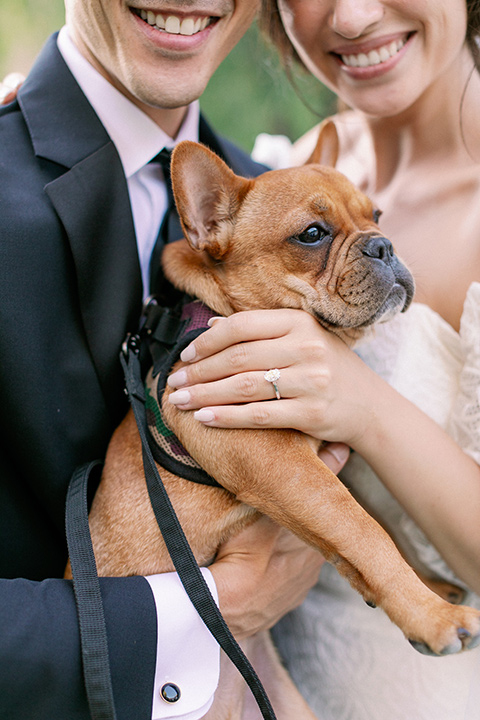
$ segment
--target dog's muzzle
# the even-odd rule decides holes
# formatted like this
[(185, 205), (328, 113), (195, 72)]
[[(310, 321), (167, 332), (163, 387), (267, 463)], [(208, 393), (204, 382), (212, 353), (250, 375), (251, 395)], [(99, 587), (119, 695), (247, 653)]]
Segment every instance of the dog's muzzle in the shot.
[(403, 312), (407, 310), (413, 299), (415, 287), (413, 277), (409, 271), (396, 255), (392, 244), (388, 239), (382, 236), (372, 236), (367, 241), (362, 250), (364, 256), (380, 264), (379, 271), (381, 276), (383, 269), (388, 275), (393, 274), (393, 283), (384, 304), (380, 307), (370, 322), (385, 321), (399, 311)]

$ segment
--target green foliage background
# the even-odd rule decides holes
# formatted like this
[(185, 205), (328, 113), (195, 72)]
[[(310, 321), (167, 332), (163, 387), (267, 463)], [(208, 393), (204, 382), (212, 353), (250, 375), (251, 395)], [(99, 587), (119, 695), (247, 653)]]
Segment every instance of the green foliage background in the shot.
[[(257, 133), (285, 134), (293, 140), (334, 110), (334, 97), (314, 80), (302, 77), (298, 79), (299, 92), (307, 101), (309, 108), (292, 87), (281, 67), (274, 51), (270, 49), (259, 35), (257, 28), (253, 27), (215, 73), (201, 101), (203, 111), (217, 130), (250, 152)], [(35, 57), (50, 33), (61, 27), (64, 21), (63, 0), (0, 0), (0, 78), (12, 71), (27, 73)]]

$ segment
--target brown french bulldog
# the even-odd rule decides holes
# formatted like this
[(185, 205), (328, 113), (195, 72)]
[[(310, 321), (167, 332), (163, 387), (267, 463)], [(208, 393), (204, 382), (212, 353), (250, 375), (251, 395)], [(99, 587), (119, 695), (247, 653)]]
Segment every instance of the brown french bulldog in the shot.
[[(312, 314), (321, 324), (351, 344), (373, 323), (391, 313), (405, 310), (413, 297), (413, 280), (376, 224), (377, 214), (370, 200), (334, 169), (338, 144), (334, 125), (325, 123), (311, 161), (304, 167), (268, 172), (255, 179), (239, 178), (209, 149), (191, 142), (180, 143), (172, 155), (173, 189), (186, 238), (165, 247), (163, 262), (165, 274), (175, 286), (199, 299), (220, 316), (257, 308), (298, 308)], [(480, 614), (471, 608), (451, 605), (429, 589), (403, 559), (391, 539), (317, 456), (319, 443), (295, 430), (225, 430), (206, 427), (168, 402), (168, 387), (162, 401), (164, 419), (188, 452), (223, 488), (216, 488), (189, 482), (160, 467), (160, 473), (200, 566), (211, 563), (220, 544), (263, 513), (317, 548), (369, 603), (381, 607), (417, 646), (436, 654), (457, 652), (480, 641)], [(173, 570), (151, 508), (144, 480), (140, 442), (131, 410), (112, 438), (102, 478), (89, 518), (99, 575), (147, 575)], [(278, 660), (266, 631), (240, 643), (262, 680), (279, 719), (311, 720), (315, 719)], [(208, 720), (260, 717), (236, 669), (222, 658), (221, 681)]]

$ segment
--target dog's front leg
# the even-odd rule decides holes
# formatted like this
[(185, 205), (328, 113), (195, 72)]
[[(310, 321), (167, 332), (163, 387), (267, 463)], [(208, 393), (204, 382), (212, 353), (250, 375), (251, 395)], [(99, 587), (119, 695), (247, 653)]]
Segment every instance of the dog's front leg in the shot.
[[(382, 558), (389, 561), (382, 564), (388, 568), (397, 560), (398, 552), (388, 535), (358, 504), (336, 476), (319, 459), (302, 433), (288, 430), (237, 430), (209, 428), (197, 423), (190, 412), (183, 413), (164, 402), (165, 419), (189, 453), (224, 487), (242, 501), (272, 518), (321, 551), (368, 601), (377, 604), (379, 599), (375, 587), (375, 567), (370, 571), (368, 565), (372, 550), (372, 542), (378, 544), (375, 554), (380, 575)], [(388, 576), (388, 570), (384, 577), (377, 577), (377, 583), (380, 587)]]
[(375, 520), (361, 507), (338, 479), (319, 459), (302, 433), (285, 430), (238, 430), (208, 428), (195, 421), (192, 412), (180, 412), (164, 399), (163, 405), (166, 419), (184, 446), (205, 469), (240, 500), (267, 515), (318, 549), (369, 603), (380, 606), (411, 640), (437, 654), (459, 650), (480, 632), (480, 614), (469, 608), (451, 606), (426, 587), (402, 557), (391, 539)]

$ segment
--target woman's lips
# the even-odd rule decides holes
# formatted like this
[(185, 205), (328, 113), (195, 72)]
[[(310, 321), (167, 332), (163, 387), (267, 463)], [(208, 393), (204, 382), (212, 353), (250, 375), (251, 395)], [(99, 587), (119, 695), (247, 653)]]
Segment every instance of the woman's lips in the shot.
[(345, 66), (355, 68), (368, 68), (380, 65), (386, 63), (397, 55), (407, 43), (413, 33), (404, 33), (373, 40), (355, 47), (350, 46), (338, 47), (332, 52)]
[(344, 72), (355, 79), (362, 80), (374, 79), (388, 72), (395, 67), (408, 50), (415, 32), (380, 38), (355, 47), (345, 46), (336, 49), (331, 53)]

